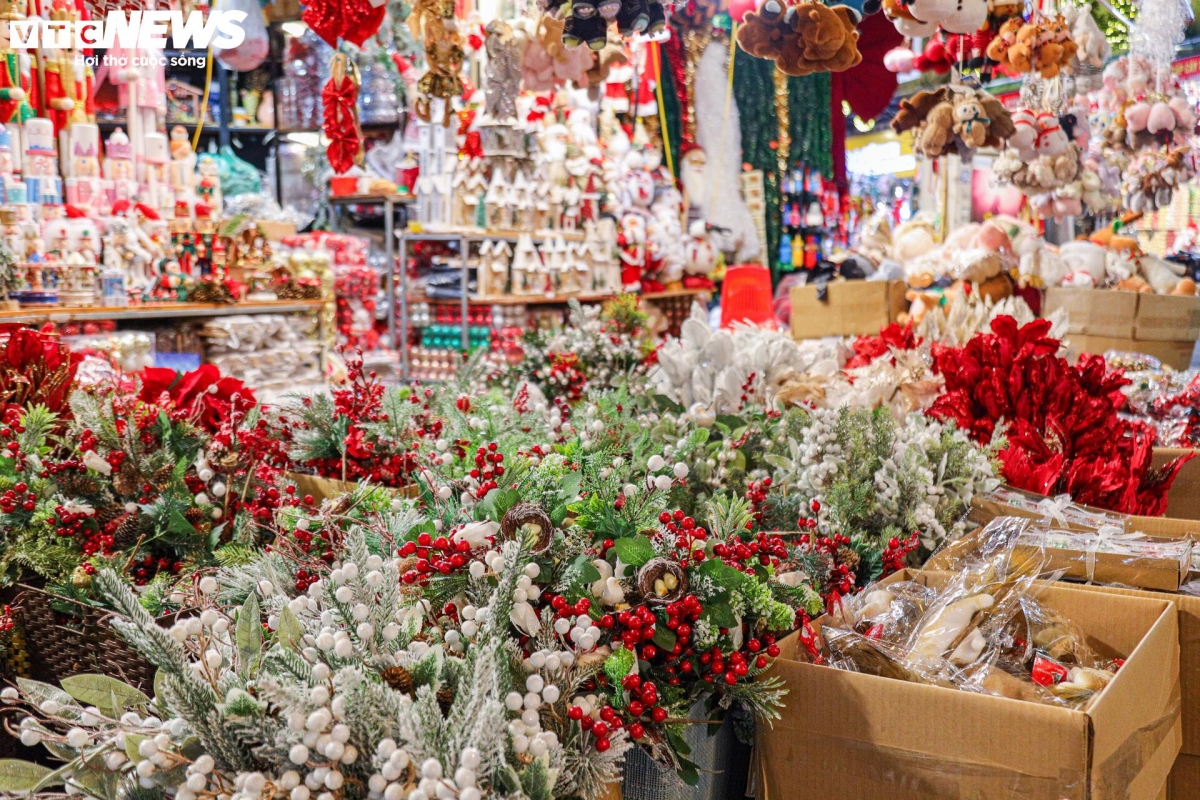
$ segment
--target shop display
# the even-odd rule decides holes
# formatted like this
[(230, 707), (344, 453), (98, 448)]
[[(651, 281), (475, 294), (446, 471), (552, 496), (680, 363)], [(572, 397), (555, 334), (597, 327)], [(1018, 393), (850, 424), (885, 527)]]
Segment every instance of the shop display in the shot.
[[(103, 799), (591, 800), (796, 794), (853, 798), (948, 796), (1175, 796), (1198, 750), (1193, 594), (1199, 572), (1192, 492), (1200, 379), (1190, 365), (1200, 331), (1200, 192), (1195, 188), (1196, 65), (1179, 45), (1196, 27), (1174, 0), (1033, 4), (870, 0), (860, 9), (823, 2), (584, 0), (522, 4), (443, 1), (169, 4), (168, 50), (50, 38), (43, 23), (109, 24), (128, 9), (58, 2), (0, 4), (0, 370), (0, 752), (0, 794), (83, 793)], [(196, 33), (227, 10), (249, 11), (245, 40), (230, 48)], [(7, 40), (9, 21), (43, 34), (27, 49)]]

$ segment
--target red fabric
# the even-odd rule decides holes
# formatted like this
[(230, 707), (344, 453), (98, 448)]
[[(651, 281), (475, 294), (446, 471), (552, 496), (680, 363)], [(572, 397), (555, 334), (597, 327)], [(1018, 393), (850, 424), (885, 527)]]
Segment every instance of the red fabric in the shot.
[(830, 108), (833, 133), (833, 156), (834, 178), (840, 190), (846, 188), (845, 129), (845, 116), (842, 112), (842, 100), (848, 103), (853, 113), (865, 120), (873, 119), (887, 108), (897, 87), (897, 76), (887, 70), (883, 63), (884, 55), (905, 41), (883, 14), (874, 14), (864, 18), (859, 27), (860, 36), (858, 46), (862, 59), (861, 63), (844, 72), (831, 74)]
[(337, 48), (339, 37), (361, 47), (364, 42), (378, 31), (386, 12), (386, 2), (376, 8), (367, 0), (339, 0), (335, 3), (328, 0), (307, 0), (301, 19), (332, 47)]
[(331, 139), (327, 151), (329, 163), (337, 174), (345, 173), (353, 166), (360, 145), (355, 121), (357, 88), (348, 76), (343, 76), (339, 84), (332, 78), (327, 82), (322, 92), (323, 110), (323, 131)]

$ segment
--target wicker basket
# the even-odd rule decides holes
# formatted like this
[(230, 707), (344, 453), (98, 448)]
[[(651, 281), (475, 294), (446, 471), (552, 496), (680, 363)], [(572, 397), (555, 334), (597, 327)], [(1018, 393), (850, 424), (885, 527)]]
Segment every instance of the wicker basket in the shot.
[[(82, 673), (99, 673), (118, 678), (144, 691), (151, 692), (155, 669), (125, 643), (107, 623), (108, 613), (72, 600), (58, 597), (35, 587), (23, 586), (18, 600), (20, 616), (25, 634), (32, 678), (56, 685), (65, 677)], [(73, 614), (62, 614), (56, 611), (51, 603), (57, 601), (75, 606)]]

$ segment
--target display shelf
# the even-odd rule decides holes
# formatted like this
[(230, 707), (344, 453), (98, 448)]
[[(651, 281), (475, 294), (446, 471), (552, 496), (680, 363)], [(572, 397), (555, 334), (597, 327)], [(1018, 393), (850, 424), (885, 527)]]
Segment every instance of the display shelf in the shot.
[(396, 204), (411, 204), (415, 202), (415, 195), (403, 193), (398, 193), (387, 195), (363, 194), (329, 196), (328, 201), (332, 204), (338, 204), (345, 205), (349, 204), (368, 205), (385, 204), (389, 202)]
[(181, 303), (163, 303), (124, 307), (66, 307), (24, 308), (17, 311), (0, 311), (0, 320), (9, 322), (38, 321), (68, 322), (72, 321), (157, 319), (187, 317), (214, 317), (247, 314), (290, 313), (316, 310), (324, 304), (324, 300), (295, 300), (297, 301), (252, 302), (232, 304)]
[[(557, 295), (553, 296), (537, 295), (524, 296), (512, 295), (501, 295), (493, 297), (468, 297), (468, 304), (480, 306), (553, 305), (567, 304), (572, 299), (585, 303), (603, 302), (617, 298), (620, 294), (588, 294), (583, 293), (572, 295)], [(678, 289), (637, 295), (643, 299), (651, 301), (663, 299), (710, 294), (709, 290), (697, 289)], [(430, 298), (422, 296), (413, 296), (409, 302), (437, 305), (461, 305), (461, 298)]]
[(516, 230), (495, 230), (472, 227), (456, 228), (438, 227), (419, 230), (403, 230), (398, 235), (414, 240), (433, 241), (452, 241), (462, 239), (470, 241), (497, 240), (515, 241), (524, 234), (529, 233), (534, 242), (544, 241), (548, 239), (560, 236), (566, 241), (581, 242), (585, 240), (585, 232), (576, 230), (537, 230), (529, 232)]

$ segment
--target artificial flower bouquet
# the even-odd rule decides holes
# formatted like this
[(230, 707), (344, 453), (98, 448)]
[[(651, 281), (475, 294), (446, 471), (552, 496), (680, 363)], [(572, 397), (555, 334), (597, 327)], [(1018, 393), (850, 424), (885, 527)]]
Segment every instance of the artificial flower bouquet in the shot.
[(1041, 319), (1019, 328), (1013, 318), (1001, 316), (992, 321), (992, 333), (978, 335), (962, 348), (933, 347), (935, 367), (945, 380), (945, 390), (927, 411), (934, 418), (954, 421), (978, 443), (985, 444), (1003, 436), (1005, 440), (998, 453), (1004, 480), (1012, 486), (1045, 495), (1070, 494), (1077, 502), (1128, 514), (1159, 516), (1165, 511), (1168, 491), (1180, 468), (1192, 455), (1176, 459), (1160, 469), (1150, 468), (1156, 433), (1147, 423), (1118, 416), (1127, 399), (1123, 391), (1130, 382), (1120, 370), (1109, 370), (1101, 356), (1084, 356), (1073, 366), (1057, 355), (1061, 342), (1047, 336), (1052, 322)]

